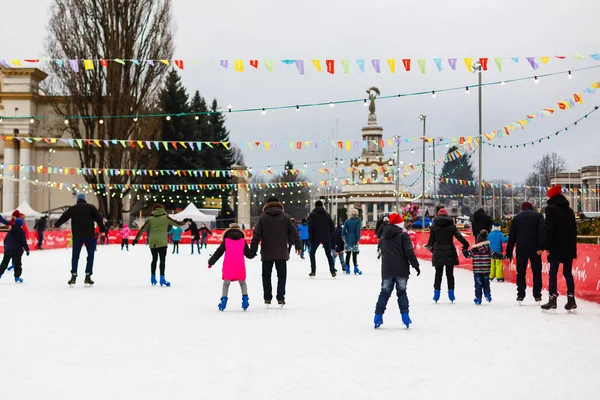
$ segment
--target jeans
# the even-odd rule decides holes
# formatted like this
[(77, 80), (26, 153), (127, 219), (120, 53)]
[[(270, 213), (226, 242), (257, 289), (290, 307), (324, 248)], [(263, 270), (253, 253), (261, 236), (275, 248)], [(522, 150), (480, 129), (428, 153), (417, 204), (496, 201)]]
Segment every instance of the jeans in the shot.
[(42, 250), (43, 241), (44, 239), (44, 231), (38, 231), (38, 249)]
[(524, 298), (526, 294), (526, 275), (528, 262), (530, 262), (533, 276), (533, 294), (534, 298), (541, 298), (542, 286), (542, 263), (541, 256), (534, 253), (533, 255), (523, 254), (519, 254), (518, 251), (516, 256), (517, 270), (517, 287), (518, 297)]
[(71, 274), (77, 275), (79, 257), (83, 246), (85, 246), (87, 252), (86, 275), (93, 275), (93, 268), (94, 256), (96, 248), (97, 243), (95, 238), (86, 238), (84, 239), (73, 239), (72, 258), (72, 265)]
[[(552, 296), (558, 296), (557, 285), (557, 280), (558, 270), (561, 264), (560, 260), (555, 260), (550, 257), (549, 286), (549, 294)], [(575, 290), (574, 283), (574, 279), (572, 273), (572, 268), (573, 260), (571, 259), (563, 262), (563, 275), (565, 279), (567, 286), (567, 295), (573, 296)]]
[(203, 245), (205, 249), (206, 247), (207, 249), (207, 236), (202, 236), (201, 239), (200, 243), (200, 247), (201, 249)]
[(4, 274), (12, 258), (12, 260), (14, 267), (14, 277), (19, 278), (22, 273), (22, 264), (21, 260), (22, 254), (4, 253), (2, 261), (0, 264), (0, 276)]
[(328, 261), (330, 271), (332, 274), (335, 273), (334, 262), (331, 252), (331, 244), (329, 240), (324, 242), (312, 242), (310, 252), (311, 271), (312, 275), (316, 273), (316, 260), (315, 258), (316, 252), (320, 244), (322, 244)]
[(352, 254), (352, 258), (354, 266), (357, 267), (358, 265), (357, 261), (357, 257), (358, 253), (356, 252), (347, 252), (346, 255), (346, 264), (344, 265), (350, 265), (350, 257)]
[(272, 301), (272, 287), (271, 280), (273, 265), (275, 265), (278, 280), (277, 287), (277, 292), (276, 296), (277, 300), (285, 300), (285, 293), (287, 274), (287, 260), (271, 260), (262, 262), (262, 278), (263, 284), (264, 300), (268, 301)]
[(163, 246), (165, 247), (151, 248), (152, 259), (151, 264), (151, 275), (156, 276), (156, 270), (158, 258), (160, 258), (160, 275), (163, 276), (165, 275), (166, 261), (167, 246)]
[(487, 295), (491, 295), (490, 282), (488, 274), (474, 273), (475, 292), (475, 296), (478, 300), (482, 298), (482, 291)]
[(408, 278), (396, 277), (382, 279), (381, 289), (375, 310), (375, 314), (382, 314), (385, 312), (387, 303), (395, 286), (398, 299), (398, 304), (401, 314), (409, 313), (409, 302), (406, 291)]
[(179, 253), (179, 241), (175, 241), (174, 239), (173, 244), (173, 249), (172, 254)]
[[(449, 265), (445, 266), (446, 270), (447, 282), (448, 290), (454, 290), (455, 286), (455, 281), (453, 273), (454, 269), (454, 266)], [(434, 289), (437, 290), (441, 290), (441, 285), (444, 268), (444, 266), (435, 266), (435, 270)]]
[(201, 250), (200, 239), (193, 239), (192, 237), (191, 244), (191, 252), (193, 255), (194, 251), (194, 244), (198, 245), (197, 246), (197, 250), (199, 255)]
[[(345, 266), (346, 265), (344, 259), (344, 252), (339, 252), (337, 258), (339, 259), (341, 267), (342, 267), (343, 270)], [(334, 258), (334, 267), (335, 265), (335, 256)], [(334, 250), (331, 251), (334, 252)]]
[(305, 251), (310, 252), (310, 244), (309, 240), (302, 240), (302, 246), (301, 257), (305, 257), (304, 256)]

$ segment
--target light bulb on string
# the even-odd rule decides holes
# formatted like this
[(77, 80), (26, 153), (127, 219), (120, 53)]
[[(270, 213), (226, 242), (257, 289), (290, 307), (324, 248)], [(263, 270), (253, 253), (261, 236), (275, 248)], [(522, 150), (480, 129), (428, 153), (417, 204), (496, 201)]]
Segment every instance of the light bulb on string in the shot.
[(364, 99), (364, 104), (363, 102), (364, 107), (367, 107), (368, 106), (367, 99)]
[(334, 107), (334, 103), (332, 102), (329, 103), (329, 104), (332, 109)]
[(505, 84), (506, 83), (502, 80), (500, 83), (501, 86), (504, 86)]
[(170, 121), (171, 120), (171, 116), (169, 115), (167, 115), (166, 118), (167, 121)]
[(197, 114), (195, 117), (196, 122), (198, 119), (199, 121), (199, 117)]
[(300, 109), (299, 105), (296, 105), (296, 111), (300, 111)]
[(67, 119), (65, 119), (64, 122), (65, 125), (68, 125), (69, 124), (69, 120)]
[(104, 123), (103, 119), (101, 119), (97, 122), (100, 122), (98, 123), (102, 125)]
[(322, 164), (324, 167), (326, 165), (325, 161), (323, 161)]
[(262, 108), (262, 115), (266, 115), (266, 111), (265, 108)]
[(534, 76), (534, 81), (536, 84), (539, 83), (539, 80), (537, 76)]
[(304, 165), (305, 169), (307, 167), (307, 163), (305, 161)]
[(414, 149), (411, 149), (411, 154), (414, 154)]
[(465, 90), (465, 93), (468, 94), (469, 94), (469, 87), (467, 86)]
[(568, 71), (568, 79), (572, 79), (572, 75), (571, 71)]
[(31, 124), (34, 124), (35, 123), (35, 119), (33, 118), (31, 118), (30, 121)]
[(137, 116), (133, 118), (133, 121), (136, 122), (138, 121), (138, 117)]
[(436, 94), (435, 91), (432, 91), (432, 98), (436, 98)]

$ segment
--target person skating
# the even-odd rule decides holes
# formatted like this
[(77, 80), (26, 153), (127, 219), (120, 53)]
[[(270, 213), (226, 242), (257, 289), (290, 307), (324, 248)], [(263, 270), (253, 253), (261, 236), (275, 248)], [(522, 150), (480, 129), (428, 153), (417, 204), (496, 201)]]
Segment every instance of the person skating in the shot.
[(208, 234), (212, 236), (212, 232), (208, 229), (205, 223), (204, 222), (199, 230), (201, 237), (200, 247), (201, 249), (203, 245), (205, 249), (207, 249), (207, 242)]
[(492, 229), (493, 219), (488, 215), (486, 213), (484, 209), (480, 208), (473, 214), (472, 219), (472, 229), (473, 235), (475, 239), (481, 230), (485, 230), (489, 233)]
[(351, 255), (354, 266), (354, 274), (362, 275), (362, 271), (359, 270), (358, 265), (357, 258), (360, 251), (359, 248), (359, 244), (361, 233), (361, 226), (362, 224), (359, 215), (358, 209), (352, 209), (350, 212), (350, 218), (345, 221), (342, 234), (345, 243), (345, 247), (344, 249), (346, 253), (345, 270), (346, 274), (350, 274), (350, 259)]
[(173, 245), (173, 249), (172, 254), (179, 254), (179, 243), (181, 240), (181, 235), (183, 231), (181, 227), (177, 225), (170, 227), (168, 232), (171, 238)]
[(535, 211), (532, 204), (528, 202), (524, 202), (521, 206), (521, 212), (513, 218), (509, 232), (509, 238), (506, 250), (506, 258), (512, 261), (514, 248), (516, 244), (517, 300), (521, 305), (526, 296), (526, 276), (528, 263), (530, 264), (533, 277), (533, 296), (536, 302), (541, 303), (542, 299), (542, 262), (541, 255), (544, 244), (545, 234), (544, 226), (545, 224), (543, 215)]
[(474, 277), (475, 295), (474, 303), (477, 305), (482, 305), (482, 293), (488, 302), (492, 302), (490, 283), (490, 271), (492, 264), (492, 259), (497, 258), (502, 259), (503, 257), (501, 253), (497, 253), (492, 249), (488, 240), (488, 232), (485, 230), (481, 230), (476, 239), (476, 244), (474, 244), (470, 250), (462, 250), (466, 258), (472, 258), (472, 268)]
[(453, 241), (455, 237), (463, 246), (463, 250), (469, 249), (469, 245), (457, 228), (453, 219), (449, 217), (447, 211), (443, 208), (438, 211), (438, 215), (434, 220), (430, 232), (430, 236), (426, 248), (433, 252), (432, 263), (435, 268), (434, 291), (434, 295), (433, 299), (436, 303), (440, 298), (442, 277), (445, 267), (448, 287), (448, 297), (451, 302), (455, 302), (455, 291), (454, 267), (459, 264), (458, 255)]
[(132, 242), (132, 246), (136, 245), (143, 232), (148, 232), (148, 241), (152, 256), (151, 267), (151, 285), (155, 286), (157, 284), (156, 273), (157, 262), (160, 258), (159, 272), (160, 270), (160, 286), (165, 286), (170, 287), (171, 284), (165, 279), (166, 261), (166, 257), (168, 245), (168, 234), (169, 226), (179, 226), (184, 225), (184, 222), (179, 222), (172, 219), (168, 216), (164, 207), (162, 204), (154, 204), (151, 215), (141, 228)]
[(25, 233), (22, 228), (24, 222), (21, 218), (16, 218), (9, 231), (6, 235), (4, 241), (4, 255), (1, 263), (0, 264), (0, 279), (6, 270), (10, 261), (12, 260), (14, 267), (14, 279), (15, 283), (21, 283), (24, 281), (21, 277), (22, 273), (22, 262), (21, 260), (24, 250), (29, 257), (29, 249)]
[(300, 255), (301, 249), (301, 244), (297, 230), (291, 221), (291, 219), (284, 211), (283, 204), (275, 197), (270, 197), (265, 205), (254, 229), (251, 244), (251, 250), (253, 254), (257, 254), (259, 243), (261, 247), (262, 273), (262, 279), (265, 304), (270, 304), (272, 300), (272, 287), (271, 280), (273, 265), (275, 265), (278, 280), (276, 297), (279, 304), (283, 306), (285, 302), (287, 271), (287, 261), (289, 258), (287, 251), (287, 247), (289, 240), (293, 241), (296, 247), (296, 253)]
[(220, 258), (225, 253), (225, 257), (223, 263), (222, 277), (223, 281), (222, 294), (218, 308), (219, 310), (224, 311), (227, 305), (229, 288), (232, 281), (238, 281), (242, 292), (242, 308), (245, 312), (249, 306), (249, 300), (246, 279), (245, 257), (251, 259), (257, 256), (250, 249), (245, 240), (245, 235), (239, 224), (233, 223), (229, 227), (223, 234), (222, 242), (215, 252), (210, 258), (208, 262), (208, 268), (211, 268)]
[[(10, 221), (6, 221), (3, 217), (0, 221), (9, 227), (13, 226), (14, 225), (17, 218), (21, 218), (23, 222), (23, 224), (22, 228), (25, 233), (26, 238), (28, 234), (28, 230), (24, 218), (22, 218), (23, 215), (18, 209), (13, 211)], [(14, 264), (10, 265), (7, 270), (10, 271), (14, 269)]]
[(311, 271), (309, 276), (313, 278), (316, 274), (316, 253), (319, 245), (322, 245), (327, 258), (331, 275), (335, 278), (336, 276), (336, 272), (334, 266), (334, 262), (331, 251), (332, 236), (334, 229), (334, 225), (331, 217), (324, 208), (322, 201), (319, 200), (315, 202), (315, 208), (310, 214), (308, 222), (309, 236), (311, 243), (310, 255)]
[(498, 282), (504, 282), (503, 263), (504, 254), (503, 249), (503, 243), (506, 243), (508, 241), (508, 237), (502, 233), (501, 228), (501, 224), (498, 222), (494, 222), (492, 227), (492, 231), (488, 235), (487, 239), (490, 247), (495, 253), (503, 255), (499, 257), (492, 258), (489, 278), (492, 282), (495, 277)]
[(46, 230), (48, 218), (47, 216), (43, 216), (35, 223), (34, 228), (35, 231), (36, 229), (38, 236), (38, 250), (43, 250), (44, 231)]
[(544, 247), (550, 264), (549, 279), (549, 300), (547, 304), (541, 305), (543, 310), (557, 309), (557, 303), (558, 294), (557, 285), (557, 275), (561, 262), (563, 267), (563, 273), (567, 286), (567, 302), (564, 308), (569, 311), (576, 309), (577, 305), (575, 301), (575, 286), (572, 271), (573, 260), (577, 258), (577, 227), (574, 213), (569, 204), (568, 200), (562, 194), (562, 186), (556, 185), (548, 189), (548, 197), (547, 206), (545, 210), (546, 221), (545, 232), (545, 242)]
[(374, 324), (375, 328), (379, 328), (383, 323), (383, 315), (386, 309), (387, 303), (395, 286), (398, 299), (398, 304), (400, 311), (403, 324), (408, 328), (412, 322), (409, 316), (409, 300), (406, 291), (411, 265), (417, 272), (418, 277), (420, 273), (419, 263), (415, 255), (412, 241), (407, 233), (403, 229), (403, 218), (399, 215), (394, 213), (389, 216), (390, 223), (383, 230), (383, 236), (381, 242), (381, 251), (382, 257), (381, 266), (382, 276), (381, 291), (379, 295), (375, 310)]
[[(291, 252), (291, 250), (294, 246), (294, 244), (291, 240), (288, 244), (288, 259)], [(291, 218), (292, 223), (293, 223), (297, 231), (298, 229), (298, 225), (295, 219), (293, 218)]]
[(97, 242), (95, 237), (95, 233), (94, 223), (98, 224), (99, 229), (102, 233), (105, 229), (102, 216), (94, 205), (87, 203), (85, 193), (78, 193), (76, 196), (76, 205), (72, 206), (64, 212), (60, 218), (55, 222), (54, 227), (58, 228), (71, 219), (72, 240), (73, 239), (72, 255), (71, 278), (67, 284), (74, 285), (76, 282), (79, 258), (83, 246), (85, 246), (87, 253), (86, 272), (86, 277), (84, 281), (85, 285), (93, 285), (94, 283), (91, 279), (93, 271), (94, 256)]
[(298, 230), (300, 238), (302, 245), (302, 250), (300, 256), (303, 260), (304, 258), (305, 251), (311, 252), (310, 251), (310, 245), (309, 238), (308, 223), (306, 219), (307, 218), (303, 218), (300, 225), (298, 226)]
[(197, 225), (192, 219), (188, 218), (188, 219), (183, 220), (189, 224), (187, 230), (186, 228), (185, 232), (190, 231), (192, 236), (191, 241), (191, 254), (194, 254), (194, 244), (196, 244), (198, 253), (200, 256), (201, 251), (200, 238), (200, 233)]
[(332, 239), (332, 249), (335, 263), (335, 258), (339, 258), (340, 263), (342, 271), (346, 270), (344, 255), (344, 243), (342, 235), (343, 227), (342, 223), (338, 222), (334, 231)]
[(129, 246), (129, 236), (131, 235), (131, 231), (127, 224), (125, 223), (120, 231), (121, 241), (121, 252), (125, 247), (127, 252), (128, 250), (129, 252), (128, 244)]

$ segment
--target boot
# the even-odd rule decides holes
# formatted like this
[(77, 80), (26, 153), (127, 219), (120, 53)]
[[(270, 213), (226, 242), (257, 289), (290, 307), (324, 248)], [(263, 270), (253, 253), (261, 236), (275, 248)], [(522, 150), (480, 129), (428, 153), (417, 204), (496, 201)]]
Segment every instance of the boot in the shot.
[(448, 296), (449, 300), (453, 303), (455, 300), (454, 289), (450, 289), (452, 290), (448, 290)]
[(170, 287), (171, 283), (167, 281), (166, 280), (163, 274), (162, 276), (161, 274), (160, 279), (160, 286), (162, 287), (163, 285), (167, 287)]
[(228, 297), (224, 296), (225, 297), (221, 297), (220, 302), (218, 305), (218, 309), (221, 311), (224, 311), (226, 307), (228, 299)]
[(481, 305), (482, 303), (482, 299), (480, 298), (476, 298), (475, 297), (474, 302), (477, 305)]
[(348, 265), (346, 265), (344, 269), (344, 271), (348, 276), (350, 273), (350, 266)]
[[(23, 279), (19, 277), (15, 277), (15, 279), (14, 277), (15, 283), (22, 283), (23, 281)], [(576, 309), (576, 306), (575, 307)]]
[(91, 276), (91, 274), (86, 274), (86, 276), (84, 282), (85, 285), (90, 285), (88, 286), (94, 285), (94, 281), (92, 281)]
[(542, 310), (556, 310), (557, 308), (557, 296), (555, 295), (551, 295), (549, 298), (549, 302), (541, 306)]
[(565, 306), (565, 310), (570, 311), (577, 309), (577, 305), (575, 301), (574, 295), (568, 295), (567, 298), (567, 303)]
[(440, 290), (434, 290), (434, 292), (433, 301), (437, 303), (439, 301), (441, 292)]
[(402, 319), (402, 322), (406, 327), (408, 330), (409, 326), (412, 322), (409, 317), (409, 314), (407, 313), (402, 313), (401, 315)]
[(155, 275), (151, 275), (151, 285), (154, 286), (157, 284), (156, 276)]
[(484, 295), (487, 302), (490, 303), (492, 302), (491, 292), (490, 294), (486, 294)]
[(69, 285), (71, 286), (75, 284), (76, 282), (77, 274), (73, 274), (72, 273), (71, 278), (68, 282)]
[(374, 328), (376, 329), (380, 327), (383, 323), (383, 321), (382, 314), (375, 314), (374, 319)]
[(249, 299), (248, 295), (242, 295), (242, 308), (245, 312), (248, 309), (249, 305)]
[(358, 266), (355, 266), (354, 269), (354, 275), (362, 275), (362, 271), (360, 270), (359, 270)]

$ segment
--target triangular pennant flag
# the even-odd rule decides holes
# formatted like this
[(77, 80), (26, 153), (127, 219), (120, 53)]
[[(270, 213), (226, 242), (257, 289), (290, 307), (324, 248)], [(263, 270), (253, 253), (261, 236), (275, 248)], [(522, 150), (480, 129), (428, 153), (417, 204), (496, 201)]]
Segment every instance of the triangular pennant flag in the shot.
[(533, 69), (536, 70), (540, 67), (539, 66), (535, 60), (535, 57), (526, 57), (526, 58), (530, 64)]
[(402, 62), (404, 67), (407, 72), (411, 70), (411, 59), (402, 59)]
[(441, 73), (442, 69), (442, 59), (440, 58), (434, 58), (433, 60), (439, 72), (440, 71)]
[(365, 64), (364, 59), (357, 59), (356, 61), (358, 65), (361, 72), (365, 72)]
[(550, 57), (548, 56), (543, 56), (545, 57), (541, 57), (542, 64), (547, 64), (549, 61)]
[(220, 66), (224, 68), (228, 68), (228, 60), (220, 60)]
[(160, 61), (160, 62), (166, 65), (169, 65), (169, 60), (163, 59), (161, 60)]
[(154, 60), (147, 60), (145, 61), (146, 63), (147, 64), (151, 66), (155, 66), (155, 64)]
[(313, 59), (311, 61), (317, 71), (320, 72), (322, 71), (322, 69), (321, 65), (320, 60), (317, 60)]
[(296, 60), (294, 61), (300, 75), (304, 75), (305, 73), (304, 64), (304, 60)]
[(12, 59), (11, 61), (14, 65), (21, 66), (22, 66), (22, 64), (20, 60), (16, 59)]
[(449, 58), (448, 60), (449, 66), (450, 66), (452, 70), (456, 70), (457, 59), (455, 58)]
[(64, 65), (64, 61), (61, 59), (56, 59), (55, 61), (58, 66), (61, 67)]
[(184, 60), (178, 59), (179, 60), (174, 60), (175, 65), (180, 69), (183, 70), (184, 68)]
[(502, 71), (503, 58), (501, 57), (497, 57), (494, 59), (497, 67), (498, 71)]
[(573, 57), (576, 59), (581, 60), (583, 59), (583, 57), (580, 53), (576, 53), (577, 54)]
[(69, 63), (74, 72), (79, 72), (79, 65), (78, 60), (69, 60)]
[(341, 60), (341, 62), (344, 72), (344, 74), (348, 74), (349, 72), (350, 64), (349, 60)]
[(326, 66), (327, 72), (331, 74), (335, 74), (335, 61), (330, 59), (331, 60), (326, 60)]
[(289, 60), (285, 59), (287, 60), (282, 60), (283, 63), (287, 65), (291, 65), (295, 63), (295, 60)]
[(589, 56), (591, 57), (591, 58), (597, 61), (599, 61), (600, 59), (600, 53), (596, 53)]
[(520, 59), (519, 57), (511, 57), (512, 61), (515, 61), (513, 62), (518, 63)]
[(389, 67), (392, 74), (394, 74), (396, 70), (396, 60), (394, 59), (388, 59), (387, 62)]
[(469, 72), (472, 72), (472, 58), (464, 58), (464, 62), (466, 67)]
[(420, 70), (422, 74), (425, 74), (426, 72), (426, 59), (418, 59), (418, 65)]
[(273, 70), (274, 62), (273, 60), (265, 60), (265, 67), (270, 73)]
[(479, 58), (479, 61), (482, 68), (482, 70), (487, 71), (488, 58)]
[(92, 60), (84, 60), (84, 66), (85, 70), (93, 70), (94, 68), (94, 64)]
[(125, 65), (125, 61), (117, 58), (118, 59), (114, 59), (113, 61), (119, 64), (124, 65)]
[(139, 60), (135, 60), (134, 59), (130, 60), (132, 63), (138, 66), (142, 65), (141, 64)]
[(373, 67), (376, 72), (376, 73), (380, 73), (380, 60), (378, 59), (373, 59), (372, 62)]
[(253, 68), (257, 69), (258, 67), (258, 60), (250, 60), (249, 63)]

